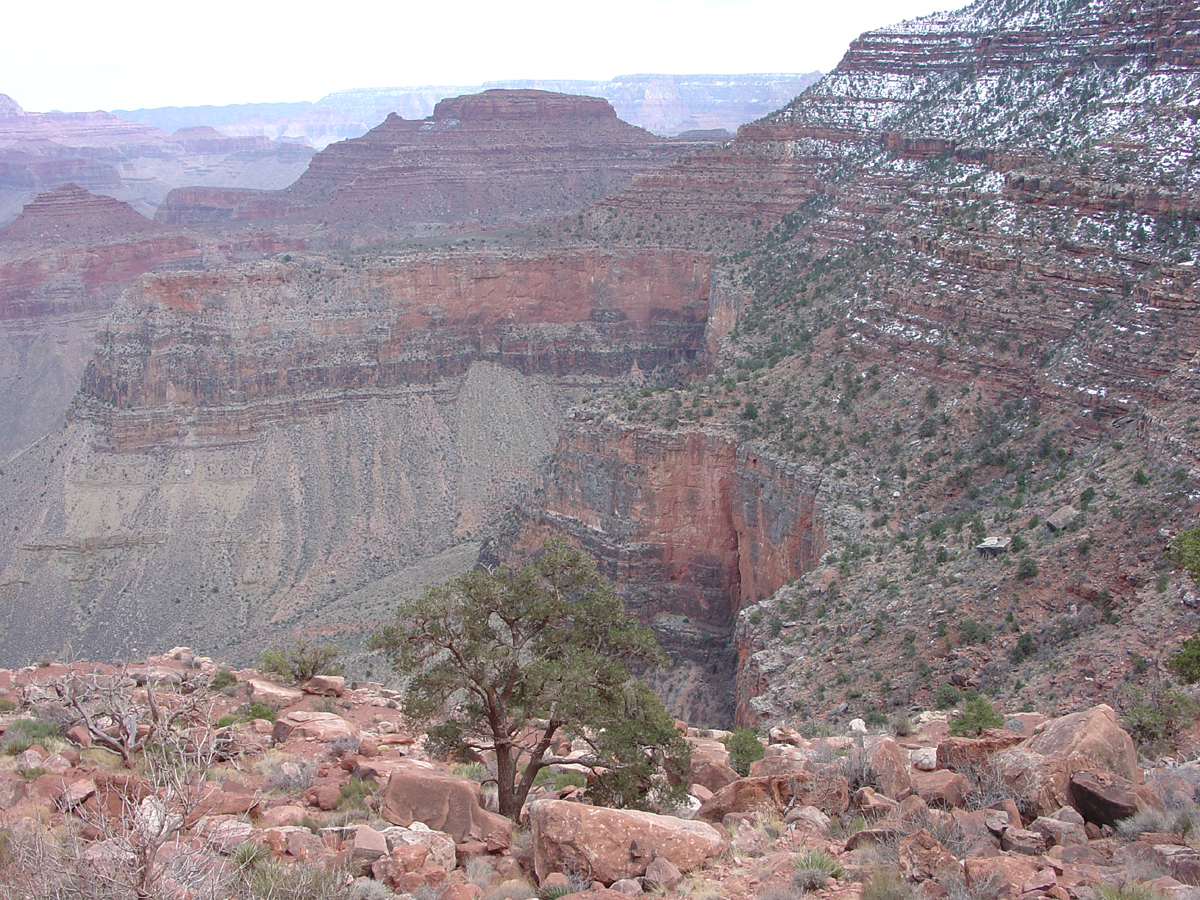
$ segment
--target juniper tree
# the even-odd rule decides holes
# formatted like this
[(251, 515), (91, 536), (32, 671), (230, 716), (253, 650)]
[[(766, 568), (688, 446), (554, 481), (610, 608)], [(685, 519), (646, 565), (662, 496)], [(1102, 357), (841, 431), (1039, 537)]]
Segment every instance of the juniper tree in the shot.
[[(638, 806), (681, 799), (680, 782), (688, 767), (688, 749), (656, 695), (630, 674), (630, 667), (662, 666), (667, 662), (651, 631), (631, 617), (589, 556), (552, 538), (538, 556), (516, 570), (470, 571), (399, 605), (396, 622), (373, 635), (370, 647), (388, 653), (396, 671), (412, 676), (405, 700), (405, 713), (421, 722), (441, 721), (430, 733), (445, 747), (494, 752), (499, 812), (516, 820), (539, 771), (549, 765), (573, 762), (593, 769), (591, 795), (609, 805)], [(559, 758), (550, 751), (564, 734), (585, 740), (590, 750), (582, 757)]]

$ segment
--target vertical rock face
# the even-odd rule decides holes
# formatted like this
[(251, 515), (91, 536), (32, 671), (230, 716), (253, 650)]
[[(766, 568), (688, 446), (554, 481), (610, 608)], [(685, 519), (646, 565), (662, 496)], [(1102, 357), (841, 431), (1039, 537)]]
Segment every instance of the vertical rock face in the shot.
[(687, 428), (672, 432), (624, 425), (610, 419), (600, 423), (573, 422), (563, 433), (551, 463), (522, 510), (517, 532), (502, 552), (522, 554), (534, 551), (549, 533), (562, 533), (597, 557), (606, 576), (617, 582), (628, 604), (639, 616), (655, 625), (666, 647), (678, 657), (676, 670), (663, 676), (660, 686), (679, 715), (715, 724), (732, 722), (733, 619), (744, 604), (766, 597), (785, 583), (812, 568), (821, 553), (823, 528), (818, 500), (819, 475), (740, 445), (733, 434), (715, 429)]
[(462, 375), (474, 361), (488, 360), (530, 375), (605, 377), (627, 373), (632, 366), (682, 368), (703, 362), (710, 261), (697, 254), (611, 254), (585, 251), (536, 256), (466, 253), (416, 256), (399, 263), (374, 263), (351, 270), (298, 261), (223, 270), (217, 273), (176, 273), (142, 280), (100, 336), (97, 353), (84, 378), (74, 417), (103, 423), (116, 447), (147, 447), (184, 436), (243, 435), (329, 407), (344, 396), (393, 390)]
[[(636, 368), (675, 372), (703, 365), (710, 259), (697, 254), (610, 254), (590, 250), (547, 254), (446, 252), (353, 263), (319, 257), (145, 276), (123, 298), (102, 330), (65, 430), (53, 432), (18, 457), (0, 487), (0, 509), (13, 529), (0, 546), (0, 657), (21, 660), (72, 641), (110, 657), (198, 632), (233, 654), (253, 655), (271, 631), (331, 620), (336, 600), (438, 555), (496, 521), (554, 447), (565, 406)], [(393, 598), (385, 589), (371, 614), (383, 614)], [(342, 612), (357, 622), (369, 612), (346, 607)]]
[(68, 184), (37, 196), (15, 220), (0, 230), (0, 455), (6, 456), (60, 427), (94, 348), (94, 338), (125, 287), (148, 271), (184, 267), (190, 268), (303, 246), (304, 238), (254, 234), (218, 241), (159, 227), (121, 201)]

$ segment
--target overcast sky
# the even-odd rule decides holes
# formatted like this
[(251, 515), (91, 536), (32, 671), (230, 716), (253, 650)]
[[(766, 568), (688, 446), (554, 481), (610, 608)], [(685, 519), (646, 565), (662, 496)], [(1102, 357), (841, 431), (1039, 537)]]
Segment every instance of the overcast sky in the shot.
[(593, 3), (454, 0), (265, 3), (260, 0), (203, 0), (191, 3), (139, 0), (116, 3), (68, 0), (45, 4), (16, 0), (6, 5), (0, 37), (0, 93), (9, 94), (28, 111), (81, 110), (317, 99), (340, 88), (434, 84), (469, 85), (491, 80), (531, 78), (608, 79), (621, 74), (660, 73), (679, 74), (829, 71), (839, 61), (849, 41), (864, 31), (923, 14), (964, 5), (964, 0), (607, 0)]

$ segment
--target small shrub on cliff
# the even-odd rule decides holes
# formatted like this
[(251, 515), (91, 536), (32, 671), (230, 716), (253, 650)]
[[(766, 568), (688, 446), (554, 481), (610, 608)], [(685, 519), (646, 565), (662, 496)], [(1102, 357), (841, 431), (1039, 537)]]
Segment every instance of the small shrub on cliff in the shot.
[(991, 637), (992, 632), (990, 627), (973, 618), (968, 617), (961, 620), (958, 627), (961, 642), (965, 644), (986, 643)]
[(1038, 566), (1035, 560), (1028, 556), (1024, 556), (1019, 560), (1016, 573), (1018, 578), (1024, 580), (1036, 577), (1039, 572)]
[(962, 713), (951, 721), (949, 731), (952, 736), (978, 736), (984, 729), (1001, 727), (1004, 723), (1003, 717), (998, 713), (987, 699), (981, 696), (977, 696), (965, 702)]
[(1169, 555), (1172, 561), (1189, 573), (1194, 581), (1200, 583), (1200, 528), (1194, 528), (1180, 532), (1173, 542)]
[(1194, 684), (1200, 680), (1200, 633), (1183, 642), (1181, 648), (1166, 661), (1165, 665), (1170, 671), (1187, 684)]
[(1148, 754), (1167, 752), (1183, 729), (1190, 725), (1197, 712), (1197, 704), (1188, 696), (1172, 688), (1156, 686), (1145, 692), (1138, 688), (1130, 688), (1122, 699), (1123, 713), (1122, 724), (1139, 747)]
[(741, 777), (746, 777), (753, 762), (762, 758), (765, 752), (756, 734), (752, 729), (742, 728), (736, 730), (724, 741), (729, 753), (729, 764)]
[(236, 686), (238, 682), (237, 678), (229, 669), (221, 669), (214, 675), (209, 684), (209, 688), (214, 691), (221, 691), (226, 688)]
[(318, 675), (337, 675), (342, 673), (342, 668), (334, 662), (341, 652), (339, 647), (331, 643), (319, 644), (310, 643), (307, 639), (300, 639), (285, 647), (268, 649), (262, 654), (261, 665), (263, 671), (287, 681), (302, 683)]
[(1014, 664), (1019, 664), (1037, 652), (1037, 642), (1030, 633), (1024, 632), (1019, 637), (1016, 644), (1009, 652), (1009, 659)]
[(947, 683), (943, 683), (937, 689), (934, 695), (934, 700), (935, 706), (939, 709), (948, 709), (957, 705), (961, 698), (961, 692), (954, 685)]

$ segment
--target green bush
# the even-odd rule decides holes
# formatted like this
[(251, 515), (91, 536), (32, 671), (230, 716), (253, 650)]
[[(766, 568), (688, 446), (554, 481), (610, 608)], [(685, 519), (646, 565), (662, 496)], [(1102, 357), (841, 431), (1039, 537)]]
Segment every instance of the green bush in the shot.
[(984, 729), (1001, 727), (1005, 721), (985, 697), (978, 696), (964, 702), (962, 713), (951, 721), (949, 731), (952, 736), (978, 736)]
[(1172, 688), (1166, 688), (1144, 693), (1138, 689), (1132, 689), (1128, 695), (1130, 702), (1124, 712), (1122, 723), (1136, 744), (1149, 753), (1167, 752), (1184, 728), (1189, 727), (1198, 710), (1197, 705), (1191, 698)]
[(948, 709), (958, 704), (961, 698), (961, 694), (957, 687), (948, 683), (944, 683), (939, 686), (934, 695), (934, 704), (939, 709)]
[(753, 762), (763, 758), (765, 751), (756, 734), (752, 729), (743, 728), (735, 730), (725, 741), (729, 753), (729, 764), (741, 777), (746, 777)]
[(1009, 659), (1014, 664), (1019, 664), (1037, 652), (1037, 645), (1035, 640), (1031, 634), (1025, 632), (1020, 635), (1015, 646), (1009, 651)]
[(792, 860), (792, 867), (794, 871), (820, 871), (823, 877), (832, 877), (839, 880), (846, 876), (846, 870), (832, 857), (825, 851), (817, 849), (810, 849), (798, 853)]
[(1180, 532), (1173, 542), (1169, 555), (1172, 560), (1189, 574), (1195, 582), (1200, 583), (1200, 528), (1194, 528)]
[(1200, 633), (1184, 641), (1179, 650), (1168, 659), (1165, 664), (1167, 668), (1181, 680), (1187, 684), (1194, 684), (1200, 680)]
[(261, 666), (263, 671), (274, 675), (286, 681), (302, 683), (318, 675), (337, 675), (342, 673), (341, 667), (334, 662), (341, 652), (338, 646), (330, 643), (314, 644), (305, 639), (299, 639), (285, 647), (267, 649), (261, 656)]
[(1032, 578), (1037, 576), (1039, 572), (1038, 566), (1035, 560), (1028, 556), (1024, 556), (1019, 560), (1017, 568), (1017, 577), (1022, 580)]
[(1162, 900), (1162, 895), (1153, 890), (1149, 885), (1141, 882), (1125, 882), (1118, 886), (1102, 884), (1095, 886), (1095, 892), (1098, 900)]
[(248, 713), (249, 719), (263, 719), (271, 722), (275, 722), (277, 714), (277, 710), (273, 707), (267, 704), (258, 701), (249, 703)]
[(214, 675), (209, 684), (210, 689), (216, 691), (220, 691), (227, 687), (234, 686), (238, 683), (238, 679), (232, 672), (227, 669), (221, 669)]
[(986, 643), (991, 637), (992, 633), (990, 627), (970, 617), (962, 619), (958, 625), (960, 640), (965, 644)]
[(50, 721), (30, 719), (17, 719), (9, 724), (0, 743), (0, 752), (13, 756), (20, 754), (35, 744), (43, 745), (46, 741), (58, 738), (61, 734), (58, 725)]
[(374, 794), (375, 788), (374, 783), (361, 779), (352, 777), (347, 783), (341, 786), (337, 805), (338, 809), (354, 808), (361, 809), (366, 807), (365, 800)]
[(876, 868), (872, 873), (869, 881), (862, 889), (861, 900), (911, 900), (913, 893), (912, 887), (904, 881), (897, 869), (892, 867)]

